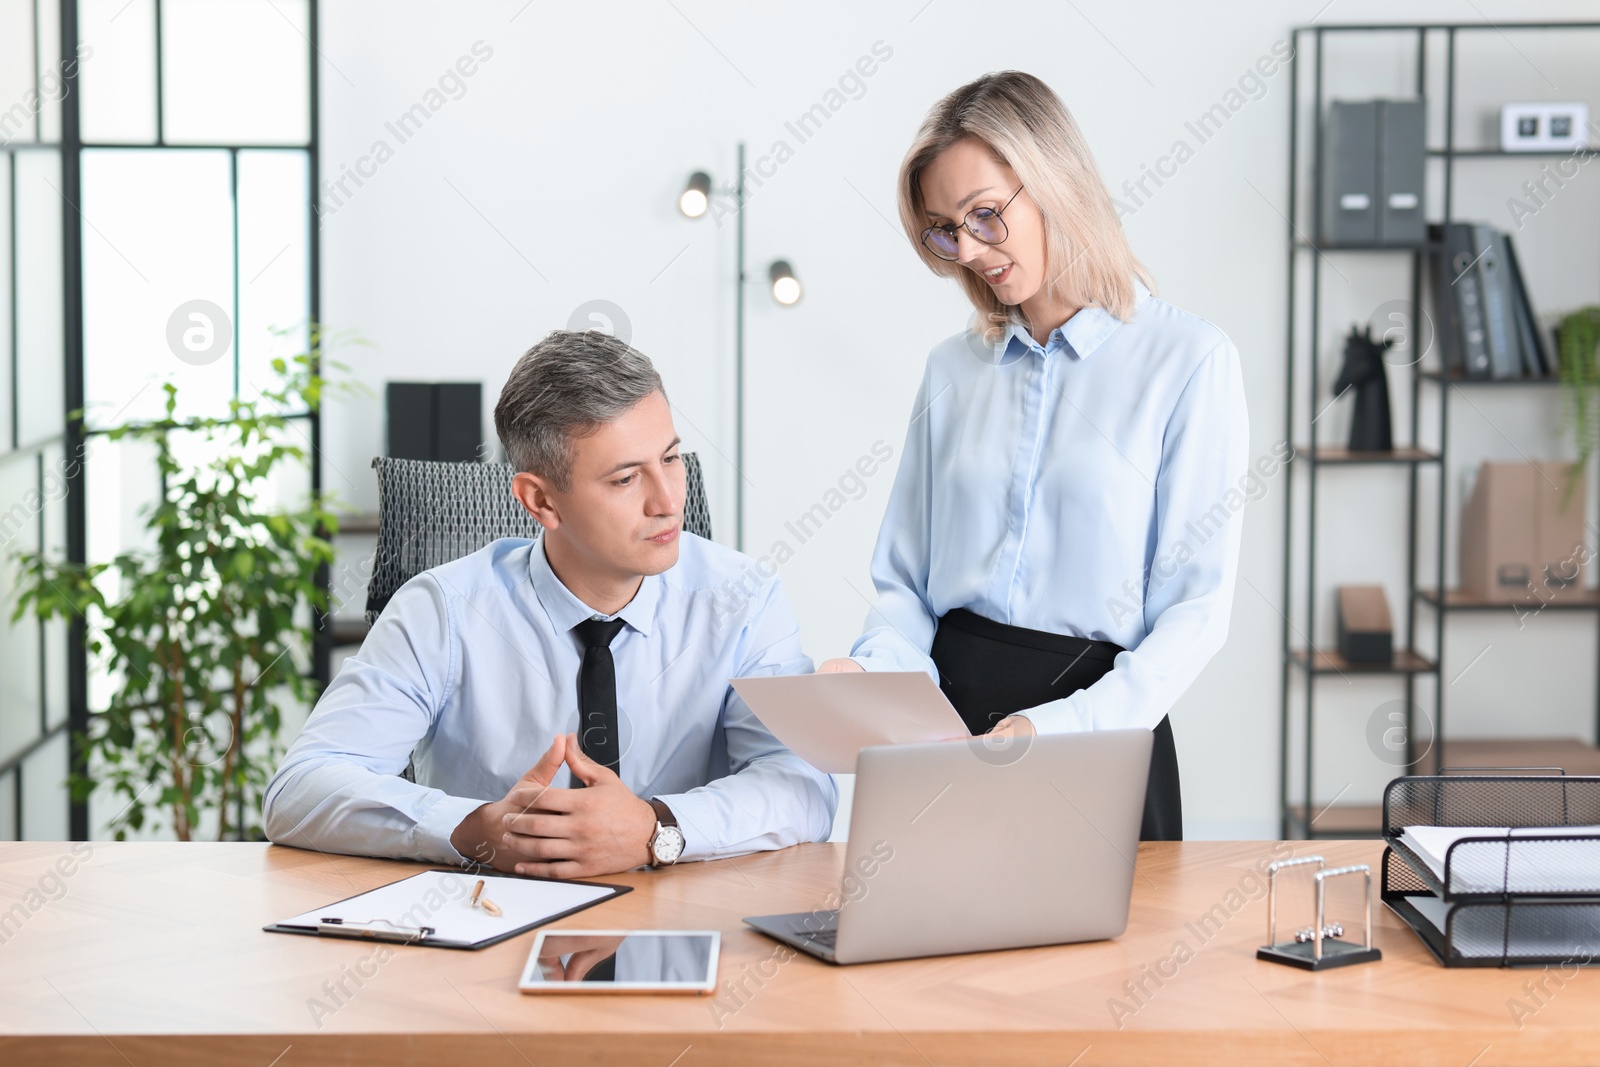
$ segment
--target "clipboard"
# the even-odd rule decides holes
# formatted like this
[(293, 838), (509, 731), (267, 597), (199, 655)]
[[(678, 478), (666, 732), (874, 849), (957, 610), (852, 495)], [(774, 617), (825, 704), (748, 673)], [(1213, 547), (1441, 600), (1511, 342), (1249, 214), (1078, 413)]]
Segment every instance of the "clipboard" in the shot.
[[(436, 867), (262, 927), (263, 931), (350, 939), (383, 941), (473, 951), (501, 942), (631, 891), (632, 886), (501, 874), (490, 870), (478, 872)], [(471, 904), (472, 889), (480, 878), (486, 883), (481, 897), (494, 901), (502, 913), (499, 917)]]

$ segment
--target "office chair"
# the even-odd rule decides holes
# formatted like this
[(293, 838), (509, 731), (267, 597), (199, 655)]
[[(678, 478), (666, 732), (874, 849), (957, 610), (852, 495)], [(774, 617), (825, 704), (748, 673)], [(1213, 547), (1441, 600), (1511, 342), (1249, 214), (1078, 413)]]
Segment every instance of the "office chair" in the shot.
[[(510, 485), (514, 472), (512, 465), (428, 461), (379, 457), (372, 460), (379, 484), (379, 532), (364, 614), (368, 623), (374, 624), (395, 593), (409, 579), (426, 570), (469, 554), (497, 539), (508, 537), (536, 538), (541, 528), (511, 494)], [(695, 452), (681, 453), (686, 475), (683, 529), (708, 539), (712, 536), (710, 515), (700, 463)]]

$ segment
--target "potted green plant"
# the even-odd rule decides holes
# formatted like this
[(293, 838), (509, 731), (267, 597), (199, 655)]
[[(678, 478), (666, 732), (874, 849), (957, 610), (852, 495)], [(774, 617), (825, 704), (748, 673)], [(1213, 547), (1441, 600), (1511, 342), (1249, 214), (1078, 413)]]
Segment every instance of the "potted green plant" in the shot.
[(107, 707), (92, 710), (87, 734), (76, 737), (87, 769), (68, 780), (75, 799), (82, 800), (103, 783), (127, 803), (111, 825), (116, 837), (167, 820), (178, 840), (194, 839), (207, 812), (217, 814), (217, 839), (257, 837), (261, 795), (280, 756), (280, 706), (289, 701), (312, 702), (318, 686), (305, 672), (317, 614), (329, 605), (318, 571), (333, 560), (329, 536), (337, 522), (317, 494), (290, 508), (270, 503), (267, 481), (283, 464), (305, 463), (310, 445), (295, 416), (320, 409), (325, 390), (322, 331), (311, 329), (309, 351), (273, 361), (274, 381), (254, 399), (233, 399), (226, 417), (179, 420), (176, 385), (165, 382), (165, 416), (157, 421), (110, 427), (106, 439), (143, 441), (152, 446), (163, 490), (143, 519), (154, 547), (88, 565), (54, 561), (33, 553), (18, 554), (21, 581), (13, 619), (30, 611), (41, 619), (84, 617), (88, 651), (117, 682)]
[(1591, 305), (1577, 310), (1563, 317), (1556, 330), (1560, 377), (1571, 431), (1578, 450), (1578, 458), (1568, 478), (1565, 500), (1569, 500), (1579, 481), (1584, 477), (1589, 459), (1600, 445), (1600, 305)]

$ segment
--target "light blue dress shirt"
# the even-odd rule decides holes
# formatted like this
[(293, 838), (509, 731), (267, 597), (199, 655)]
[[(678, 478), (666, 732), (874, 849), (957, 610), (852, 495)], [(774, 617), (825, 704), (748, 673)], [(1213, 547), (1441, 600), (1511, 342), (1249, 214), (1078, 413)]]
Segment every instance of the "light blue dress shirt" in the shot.
[[(459, 822), (484, 802), (499, 800), (548, 748), (557, 732), (579, 732), (578, 681), (583, 649), (573, 627), (596, 614), (555, 577), (540, 540), (506, 539), (411, 579), (395, 594), (357, 654), (346, 661), (289, 749), (264, 798), (265, 830), (277, 843), (332, 852), (458, 863), (463, 859), (449, 841)], [(684, 531), (677, 565), (643, 580), (633, 600), (616, 614), (627, 623), (610, 645), (616, 666), (621, 779), (641, 798), (660, 797), (672, 809), (685, 836), (684, 860), (729, 856), (828, 838), (838, 799), (836, 784), (779, 743), (728, 684), (731, 677), (804, 673), (813, 667), (801, 647), (797, 622), (776, 577), (745, 598), (724, 595), (753, 568), (746, 556)], [(569, 788), (574, 780), (563, 766), (552, 785)], [(416, 783), (399, 777), (414, 754)]]
[(938, 679), (929, 653), (939, 617), (960, 607), (1000, 623), (1120, 644), (1112, 671), (1084, 690), (1024, 711), (1041, 733), (1156, 726), (1225, 640), (1235, 583), (1247, 468), (1248, 423), (1237, 350), (1218, 328), (1153, 296), (1138, 281), (1134, 318), (1125, 324), (1101, 307), (1081, 308), (1040, 347), (1017, 318), (992, 348), (967, 331), (937, 344), (929, 356), (871, 566), (879, 597), (851, 654), (868, 670), (925, 670)]

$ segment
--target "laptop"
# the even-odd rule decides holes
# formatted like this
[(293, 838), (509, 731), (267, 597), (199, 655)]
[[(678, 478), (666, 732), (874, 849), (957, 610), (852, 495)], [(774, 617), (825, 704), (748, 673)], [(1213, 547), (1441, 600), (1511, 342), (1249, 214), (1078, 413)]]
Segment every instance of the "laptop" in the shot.
[(1135, 729), (1014, 738), (976, 737), (964, 740), (866, 747), (860, 751), (844, 873), (837, 894), (810, 911), (745, 918), (753, 929), (824, 960), (844, 964), (1100, 940), (1119, 936), (1126, 928), (1153, 738), (1151, 731)]

